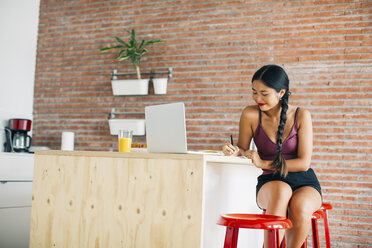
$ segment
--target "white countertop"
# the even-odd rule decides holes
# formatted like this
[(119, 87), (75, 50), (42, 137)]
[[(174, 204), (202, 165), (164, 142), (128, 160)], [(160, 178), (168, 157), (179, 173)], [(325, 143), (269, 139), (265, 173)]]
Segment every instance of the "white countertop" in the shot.
[(34, 154), (28, 153), (12, 153), (0, 152), (0, 181), (32, 181), (33, 177), (34, 158)]
[(5, 157), (32, 157), (35, 155), (32, 153), (24, 153), (8, 152), (0, 152), (0, 158)]

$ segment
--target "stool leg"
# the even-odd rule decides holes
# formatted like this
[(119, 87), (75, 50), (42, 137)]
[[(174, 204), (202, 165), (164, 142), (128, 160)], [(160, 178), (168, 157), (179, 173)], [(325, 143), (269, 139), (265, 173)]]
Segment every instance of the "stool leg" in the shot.
[(313, 248), (319, 248), (319, 243), (318, 226), (317, 219), (313, 219), (312, 222), (312, 236), (313, 244)]
[(268, 237), (269, 245), (268, 243), (269, 247), (267, 248), (278, 248), (280, 247), (279, 240), (279, 230), (277, 229), (273, 230), (268, 230)]
[[(280, 244), (280, 248), (286, 248), (286, 242), (285, 237), (284, 235), (282, 242)], [(264, 245), (261, 247), (265, 248)]]
[(286, 241), (285, 236), (284, 236), (282, 241), (280, 245), (280, 248), (286, 248)]
[(224, 248), (237, 248), (237, 244), (238, 236), (239, 229), (238, 228), (228, 227), (227, 226), (225, 238)]
[(330, 239), (328, 220), (327, 210), (325, 209), (323, 210), (324, 216), (324, 222), (325, 236), (326, 244), (326, 248), (331, 248)]
[(307, 237), (304, 242), (301, 246), (301, 248), (307, 248)]

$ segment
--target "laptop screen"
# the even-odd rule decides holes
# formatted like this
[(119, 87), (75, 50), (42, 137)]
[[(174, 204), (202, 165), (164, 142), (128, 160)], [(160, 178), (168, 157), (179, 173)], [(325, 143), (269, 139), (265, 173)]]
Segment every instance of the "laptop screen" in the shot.
[(183, 101), (178, 103), (175, 103), (149, 106), (145, 107), (146, 135), (147, 148), (148, 152), (178, 153), (187, 153), (186, 121), (185, 118), (185, 107)]

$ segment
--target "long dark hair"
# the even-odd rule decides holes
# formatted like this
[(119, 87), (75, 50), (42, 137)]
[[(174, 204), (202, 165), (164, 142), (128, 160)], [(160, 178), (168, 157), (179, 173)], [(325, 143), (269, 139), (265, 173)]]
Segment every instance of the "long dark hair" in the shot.
[(280, 90), (285, 89), (286, 91), (281, 99), (281, 104), (282, 110), (281, 110), (279, 127), (278, 128), (276, 144), (277, 148), (277, 155), (271, 165), (275, 172), (280, 172), (280, 176), (287, 177), (288, 171), (284, 157), (282, 151), (282, 137), (287, 118), (288, 103), (290, 94), (289, 89), (289, 80), (288, 76), (282, 67), (275, 65), (265, 65), (256, 72), (252, 78), (252, 82), (256, 80), (260, 80), (267, 86), (276, 90), (276, 92), (280, 92)]

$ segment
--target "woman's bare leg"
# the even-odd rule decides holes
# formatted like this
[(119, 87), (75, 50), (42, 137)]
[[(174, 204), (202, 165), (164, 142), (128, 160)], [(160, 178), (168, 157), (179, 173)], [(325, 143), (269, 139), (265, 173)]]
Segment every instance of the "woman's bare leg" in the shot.
[[(287, 215), (288, 203), (292, 196), (292, 190), (290, 186), (286, 183), (281, 181), (271, 181), (264, 184), (259, 191), (257, 197), (257, 201), (260, 207), (266, 209), (266, 214), (270, 214), (275, 215), (286, 217)], [(266, 230), (264, 233), (264, 247), (268, 247), (268, 233)], [(280, 242), (282, 240), (284, 235), (284, 231), (280, 230), (279, 234), (280, 238)]]
[(318, 191), (312, 187), (306, 186), (307, 187), (302, 187), (294, 191), (291, 199), (289, 205), (289, 218), (291, 219), (293, 226), (292, 228), (286, 231), (286, 239), (288, 248), (299, 248), (303, 243), (309, 232), (311, 225), (311, 217), (313, 213), (320, 208), (321, 204), (321, 197)]

